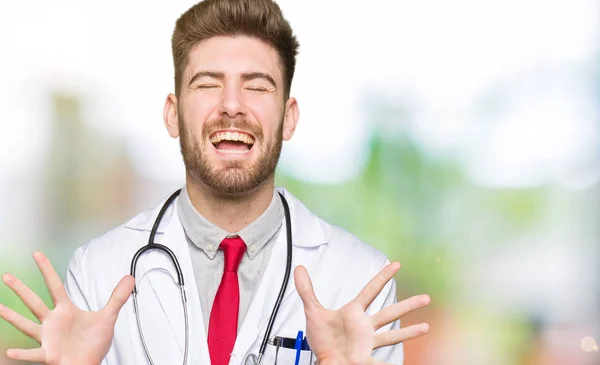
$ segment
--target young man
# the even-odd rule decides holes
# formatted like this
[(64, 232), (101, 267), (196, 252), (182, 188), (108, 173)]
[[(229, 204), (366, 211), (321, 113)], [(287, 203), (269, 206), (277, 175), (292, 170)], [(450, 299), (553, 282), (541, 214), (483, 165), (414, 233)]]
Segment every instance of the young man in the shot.
[[(42, 345), (38, 349), (8, 350), (8, 358), (52, 364), (146, 364), (150, 358), (157, 364), (191, 364), (234, 365), (250, 363), (261, 350), (262, 338), (281, 337), (295, 339), (300, 330), (305, 332), (316, 361), (322, 365), (403, 363), (402, 341), (427, 333), (426, 323), (400, 329), (399, 317), (430, 302), (425, 294), (396, 303), (394, 276), (400, 264), (388, 262), (385, 256), (348, 233), (319, 219), (284, 189), (274, 189), (274, 175), (283, 142), (292, 139), (299, 117), (298, 103), (290, 94), (298, 43), (277, 5), (271, 0), (206, 0), (190, 8), (177, 22), (172, 39), (175, 74), (175, 93), (167, 96), (163, 118), (170, 137), (179, 138), (186, 169), (186, 184), (172, 204), (166, 204), (164, 214), (156, 226), (156, 240), (169, 249), (178, 260), (187, 289), (189, 336), (179, 291), (172, 278), (179, 278), (169, 255), (155, 249), (141, 255), (134, 270), (139, 313), (130, 297), (135, 281), (129, 274), (133, 256), (146, 244), (163, 203), (77, 249), (69, 265), (64, 284), (42, 253), (34, 253), (56, 307), (50, 311), (36, 295), (13, 276), (5, 275), (3, 281), (17, 293), (40, 321), (39, 325), (1, 306), (0, 316)], [(295, 362), (295, 349), (277, 348), (271, 342), (260, 359), (263, 364)], [(286, 270), (288, 239), (292, 245), (293, 280), (278, 295)], [(272, 324), (268, 321), (277, 301), (282, 303)], [(300, 363), (308, 363), (306, 352)]]

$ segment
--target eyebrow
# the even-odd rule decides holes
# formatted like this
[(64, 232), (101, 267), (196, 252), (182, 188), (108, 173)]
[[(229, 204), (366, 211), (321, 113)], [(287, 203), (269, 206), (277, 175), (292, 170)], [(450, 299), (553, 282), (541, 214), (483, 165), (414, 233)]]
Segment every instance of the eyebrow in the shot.
[[(273, 78), (269, 74), (261, 72), (251, 72), (247, 73), (243, 73), (241, 77), (243, 81), (248, 81), (256, 79), (262, 79), (270, 83), (274, 87), (276, 88), (276, 84)], [(190, 86), (198, 79), (202, 77), (208, 77), (220, 80), (224, 79), (225, 76), (223, 72), (205, 71), (199, 71), (192, 77), (188, 85)]]
[(242, 76), (242, 80), (247, 81), (248, 81), (256, 79), (261, 79), (265, 80), (271, 84), (274, 88), (276, 88), (276, 84), (274, 80), (269, 74), (260, 72), (253, 72), (249, 73), (243, 73)]

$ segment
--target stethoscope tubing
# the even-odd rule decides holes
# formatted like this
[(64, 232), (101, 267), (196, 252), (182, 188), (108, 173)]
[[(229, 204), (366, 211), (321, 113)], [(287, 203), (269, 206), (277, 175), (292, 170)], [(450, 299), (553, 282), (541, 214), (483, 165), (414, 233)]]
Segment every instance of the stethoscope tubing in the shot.
[[(155, 236), (161, 221), (165, 213), (168, 208), (181, 192), (181, 188), (172, 194), (164, 203), (155, 220), (149, 236), (148, 243), (137, 251), (133, 256), (130, 269), (130, 273), (135, 279), (135, 273), (139, 257), (144, 253), (150, 250), (157, 249), (163, 252), (169, 256), (175, 267), (177, 274), (177, 284), (180, 288), (185, 320), (185, 343), (184, 358), (183, 365), (187, 364), (189, 345), (189, 325), (187, 303), (187, 298), (185, 290), (183, 273), (178, 260), (176, 256), (171, 249), (161, 244), (155, 243)], [(292, 227), (289, 206), (283, 194), (279, 193), (284, 209), (286, 225), (287, 255), (285, 272), (282, 284), (275, 304), (268, 322), (266, 330), (259, 351), (257, 365), (260, 365), (271, 333), (274, 322), (280, 307), (291, 275), (292, 257)], [(145, 341), (140, 320), (137, 296), (137, 284), (134, 284), (132, 294), (136, 319), (137, 324), (145, 354), (151, 365), (154, 365)]]
[(258, 365), (260, 365), (265, 352), (269, 337), (273, 327), (275, 318), (281, 304), (291, 275), (292, 257), (292, 228), (288, 203), (281, 193), (279, 193), (284, 208), (286, 225), (287, 243), (287, 249), (286, 268), (282, 285), (279, 293), (271, 316), (269, 320), (265, 334), (259, 350), (258, 361)]

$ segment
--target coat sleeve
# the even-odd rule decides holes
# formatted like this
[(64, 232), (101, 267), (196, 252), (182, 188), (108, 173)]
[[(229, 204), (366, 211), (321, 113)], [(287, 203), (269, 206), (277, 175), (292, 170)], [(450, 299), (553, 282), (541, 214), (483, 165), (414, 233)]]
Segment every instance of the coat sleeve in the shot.
[[(384, 286), (384, 288), (371, 305), (366, 312), (370, 315), (372, 315), (385, 308), (397, 302), (396, 291), (396, 283), (394, 278)], [(376, 359), (388, 363), (396, 365), (403, 365), (404, 355), (402, 342), (400, 344), (393, 346), (382, 347), (373, 351), (372, 356)], [(381, 328), (377, 332), (381, 332), (393, 330), (400, 328), (400, 320), (398, 320)], [(383, 268), (386, 265), (390, 263), (390, 261), (386, 260), (381, 267)]]
[[(84, 311), (90, 311), (94, 310), (90, 304), (89, 297), (86, 297), (85, 291), (85, 281), (82, 268), (83, 263), (82, 262), (83, 248), (81, 247), (76, 250), (67, 267), (64, 280), (64, 286), (68, 296), (75, 306)], [(109, 365), (107, 359), (103, 359), (102, 365)]]
[(82, 249), (81, 247), (76, 250), (67, 267), (64, 280), (65, 289), (71, 301), (81, 310), (90, 311), (92, 310), (88, 300), (85, 296), (84, 291), (84, 281), (81, 268), (82, 264)]

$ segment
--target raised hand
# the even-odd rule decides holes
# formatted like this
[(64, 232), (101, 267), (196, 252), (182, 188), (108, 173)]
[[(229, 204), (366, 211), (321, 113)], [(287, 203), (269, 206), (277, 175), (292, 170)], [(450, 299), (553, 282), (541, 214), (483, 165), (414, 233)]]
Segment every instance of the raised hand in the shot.
[(38, 342), (42, 346), (34, 349), (9, 349), (6, 354), (8, 358), (21, 361), (32, 362), (39, 362), (51, 365), (96, 365), (101, 363), (110, 348), (114, 332), (114, 326), (120, 310), (132, 292), (135, 280), (130, 275), (126, 276), (118, 283), (105, 307), (97, 312), (89, 312), (78, 309), (70, 300), (59, 276), (47, 258), (40, 252), (35, 252), (33, 256), (43, 276), (54, 305), (54, 309), (49, 309), (39, 296), (15, 277), (9, 274), (3, 276), (3, 282), (16, 293), (39, 321), (39, 323), (30, 320), (0, 304), (0, 317), (10, 323), (21, 332)]
[(305, 268), (299, 265), (295, 270), (294, 275), (297, 291), (303, 301), (306, 319), (307, 340), (320, 365), (381, 365), (385, 363), (375, 360), (371, 355), (372, 351), (377, 348), (396, 344), (426, 334), (429, 330), (429, 324), (423, 323), (380, 333), (374, 332), (380, 328), (395, 321), (404, 315), (412, 311), (430, 304), (430, 297), (426, 295), (415, 296), (387, 307), (372, 316), (367, 315), (365, 311), (385, 286), (393, 277), (400, 267), (399, 263), (395, 262), (388, 265), (365, 286), (355, 299), (348, 303), (340, 309), (335, 311), (324, 308), (317, 299), (313, 289), (311, 281)]

